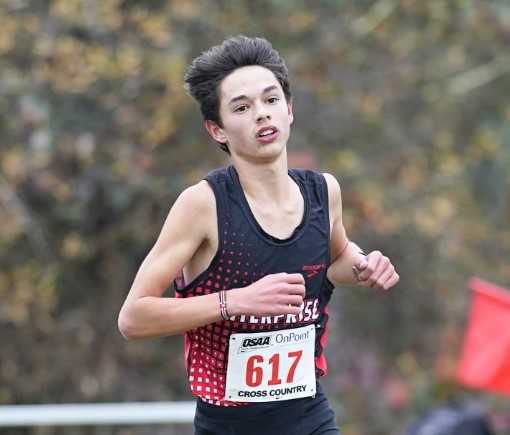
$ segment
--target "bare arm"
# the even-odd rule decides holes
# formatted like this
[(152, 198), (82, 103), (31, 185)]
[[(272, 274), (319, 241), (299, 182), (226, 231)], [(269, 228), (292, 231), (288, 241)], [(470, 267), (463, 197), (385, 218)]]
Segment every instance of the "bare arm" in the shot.
[(340, 186), (336, 179), (331, 174), (324, 174), (328, 188), (329, 210), (331, 230), (331, 239), (330, 243), (331, 249), (331, 264), (327, 272), (329, 280), (335, 284), (356, 284), (357, 280), (352, 268), (358, 265), (364, 258), (359, 247), (354, 243), (349, 241), (343, 224), (342, 213), (342, 202)]
[(335, 284), (357, 284), (368, 287), (378, 287), (386, 290), (393, 286), (400, 280), (390, 260), (379, 251), (372, 251), (366, 256), (356, 244), (348, 239), (342, 220), (342, 202), (340, 186), (337, 180), (331, 174), (324, 174), (328, 188), (329, 209), (331, 230), (331, 264), (327, 271), (328, 279)]
[[(213, 231), (217, 233), (216, 205), (214, 195), (209, 185), (204, 181), (185, 190), (179, 197), (170, 211), (156, 242), (139, 269), (126, 299), (121, 309), (118, 320), (119, 329), (126, 338), (136, 338), (172, 335), (221, 320), (218, 293), (188, 298), (163, 298), (162, 295), (204, 241), (211, 241)], [(233, 289), (228, 292), (228, 310), (230, 315), (245, 314), (261, 315), (282, 314), (298, 314), (304, 295), (304, 278), (299, 274), (277, 274), (267, 276), (245, 288)]]
[(214, 195), (205, 181), (185, 190), (179, 197), (171, 209), (155, 244), (141, 265), (119, 314), (118, 322), (121, 333), (128, 338), (134, 338), (169, 335), (220, 319), (217, 307), (217, 295), (206, 295), (192, 300), (161, 297), (163, 292), (167, 289), (199, 247), (208, 238), (208, 227), (216, 223)]

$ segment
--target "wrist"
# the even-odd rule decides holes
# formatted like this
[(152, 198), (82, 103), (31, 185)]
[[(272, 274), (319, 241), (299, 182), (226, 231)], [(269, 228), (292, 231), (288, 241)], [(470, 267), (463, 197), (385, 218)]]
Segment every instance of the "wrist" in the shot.
[(227, 311), (230, 316), (235, 316), (243, 314), (241, 303), (242, 298), (240, 294), (240, 288), (237, 288), (226, 291), (227, 303)]
[(368, 255), (365, 252), (359, 245), (352, 241), (349, 241), (349, 242), (351, 246), (357, 254), (364, 256)]
[[(356, 272), (362, 272), (358, 267), (365, 255), (362, 249), (353, 241), (349, 241), (344, 248), (340, 256), (337, 256), (336, 258), (330, 266), (328, 270), (328, 278), (336, 285), (353, 285), (360, 282), (357, 278)], [(355, 266), (358, 270), (354, 270)]]

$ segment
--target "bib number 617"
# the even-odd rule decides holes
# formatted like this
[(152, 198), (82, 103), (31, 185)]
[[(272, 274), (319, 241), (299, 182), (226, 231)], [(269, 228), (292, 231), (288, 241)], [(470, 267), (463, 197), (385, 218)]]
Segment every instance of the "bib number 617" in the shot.
[[(245, 378), (246, 384), (250, 387), (257, 387), (261, 385), (264, 378), (264, 371), (271, 369), (271, 376), (267, 383), (269, 386), (282, 384), (282, 380), (280, 377), (280, 353), (275, 353), (265, 362), (263, 355), (253, 355), (247, 360), (246, 367)], [(303, 351), (301, 350), (296, 351), (288, 352), (287, 357), (292, 360), (292, 362), (286, 375), (286, 383), (293, 383), (295, 372), (301, 358)]]

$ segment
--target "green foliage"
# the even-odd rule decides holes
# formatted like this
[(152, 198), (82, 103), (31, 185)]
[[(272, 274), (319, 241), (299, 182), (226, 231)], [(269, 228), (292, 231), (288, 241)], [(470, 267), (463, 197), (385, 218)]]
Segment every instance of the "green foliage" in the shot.
[(144, 2), (132, 0), (22, 0), (0, 3), (0, 219), (0, 276), (2, 357), (0, 361), (0, 403), (16, 403), (180, 399), (188, 398), (179, 337), (140, 343), (124, 343), (116, 329), (116, 316), (137, 268), (154, 241), (170, 207), (181, 190), (227, 160), (205, 134), (197, 107), (183, 89), (184, 68), (195, 55), (227, 36), (241, 33), (268, 37), (287, 60), (291, 75), (296, 120), (289, 145), (291, 157), (305, 151), (312, 154), (324, 171), (334, 173), (342, 183), (345, 223), (350, 237), (367, 249), (380, 249), (393, 257), (403, 281), (390, 295), (339, 288), (333, 302), (328, 390), (334, 403), (346, 410), (340, 417), (346, 435), (395, 433), (424, 409), (452, 395), (464, 394), (451, 380), (458, 352), (469, 294), (466, 289), (467, 278), (475, 274), (507, 286), (510, 282), (510, 136), (509, 71), (510, 7), (507, 1), (435, 0), (323, 1), (319, 2), (174, 0)]

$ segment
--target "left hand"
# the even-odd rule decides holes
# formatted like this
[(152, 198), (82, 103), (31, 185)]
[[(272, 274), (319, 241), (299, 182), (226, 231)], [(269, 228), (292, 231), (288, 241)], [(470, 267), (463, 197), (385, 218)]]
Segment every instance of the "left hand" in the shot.
[(389, 258), (385, 256), (379, 251), (371, 251), (366, 257), (361, 255), (357, 264), (353, 266), (353, 272), (357, 279), (359, 285), (366, 287), (372, 287), (387, 290), (397, 284), (400, 278)]

